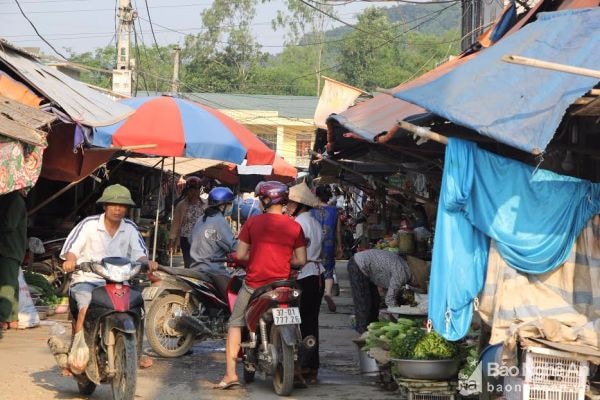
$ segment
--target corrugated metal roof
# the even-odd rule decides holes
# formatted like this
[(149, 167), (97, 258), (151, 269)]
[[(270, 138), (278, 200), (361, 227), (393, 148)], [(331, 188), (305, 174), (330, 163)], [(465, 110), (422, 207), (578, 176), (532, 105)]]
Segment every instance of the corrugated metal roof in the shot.
[(57, 70), (44, 65), (34, 57), (0, 39), (0, 61), (36, 89), (66, 112), (76, 122), (89, 126), (101, 126), (113, 124), (132, 114), (134, 110), (127, 106), (116, 102), (86, 86), (82, 83), (69, 77)]

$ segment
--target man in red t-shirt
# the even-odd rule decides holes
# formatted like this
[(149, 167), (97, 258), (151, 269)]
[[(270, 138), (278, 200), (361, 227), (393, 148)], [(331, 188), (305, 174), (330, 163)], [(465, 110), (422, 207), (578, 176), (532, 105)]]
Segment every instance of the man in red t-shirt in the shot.
[(303, 266), (307, 260), (305, 239), (301, 226), (283, 213), (283, 208), (288, 199), (288, 189), (285, 184), (274, 181), (260, 182), (255, 189), (255, 193), (259, 198), (265, 210), (264, 214), (252, 217), (245, 223), (239, 235), (239, 241), (237, 249), (237, 258), (242, 261), (248, 261), (244, 283), (239, 292), (230, 318), (226, 346), (226, 372), (221, 382), (214, 388), (221, 389), (227, 389), (239, 385), (236, 369), (236, 362), (241, 343), (241, 330), (245, 325), (244, 315), (250, 298), (255, 289), (275, 281), (289, 279), (292, 265)]

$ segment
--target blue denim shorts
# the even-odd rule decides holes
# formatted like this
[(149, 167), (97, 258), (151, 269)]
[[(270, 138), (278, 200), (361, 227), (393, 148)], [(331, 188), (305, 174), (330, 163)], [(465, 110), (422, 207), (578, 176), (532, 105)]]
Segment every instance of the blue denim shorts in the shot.
[(102, 284), (97, 284), (85, 282), (81, 282), (75, 284), (70, 287), (69, 291), (70, 297), (74, 298), (77, 304), (79, 310), (90, 305), (92, 296), (92, 292), (96, 287), (103, 286)]

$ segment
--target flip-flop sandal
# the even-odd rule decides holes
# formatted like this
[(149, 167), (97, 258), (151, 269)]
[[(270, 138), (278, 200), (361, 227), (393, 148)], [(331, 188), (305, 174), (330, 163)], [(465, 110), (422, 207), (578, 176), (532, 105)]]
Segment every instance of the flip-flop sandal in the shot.
[(235, 381), (229, 382), (220, 381), (217, 385), (213, 386), (213, 389), (223, 390), (227, 390), (232, 388), (235, 387), (240, 386), (240, 382), (239, 381)]
[(140, 368), (144, 369), (149, 368), (154, 365), (154, 360), (150, 357), (146, 355), (142, 355), (140, 358), (138, 363)]
[(335, 311), (336, 313), (336, 305), (334, 301), (331, 297), (332, 296), (325, 295), (324, 298), (327, 304), (329, 311), (334, 313)]

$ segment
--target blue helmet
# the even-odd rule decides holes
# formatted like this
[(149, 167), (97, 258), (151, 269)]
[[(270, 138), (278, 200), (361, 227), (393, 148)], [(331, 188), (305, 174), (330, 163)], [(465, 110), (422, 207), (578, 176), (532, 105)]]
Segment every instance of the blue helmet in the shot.
[(215, 187), (209, 192), (208, 201), (208, 205), (211, 207), (215, 207), (224, 204), (232, 202), (235, 196), (233, 192), (229, 188), (225, 187)]

